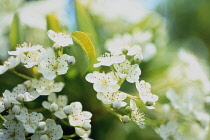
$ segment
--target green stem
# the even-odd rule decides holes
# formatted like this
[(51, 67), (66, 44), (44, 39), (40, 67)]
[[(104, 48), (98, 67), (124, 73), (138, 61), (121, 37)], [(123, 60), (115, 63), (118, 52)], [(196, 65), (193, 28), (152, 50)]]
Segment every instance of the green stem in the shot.
[(32, 78), (23, 74), (20, 73), (13, 69), (11, 71), (18, 76), (28, 80), (31, 80)]
[(116, 112), (111, 108), (110, 107), (106, 107), (107, 111), (108, 111), (119, 118), (120, 120), (122, 117), (122, 115), (121, 115)]
[(118, 81), (118, 85), (121, 86), (125, 80), (127, 78), (123, 78)]
[(4, 122), (7, 121), (0, 113), (0, 117)]
[(65, 139), (70, 140), (68, 139), (73, 138), (78, 135), (74, 134), (71, 134), (73, 135), (63, 135), (62, 138)]

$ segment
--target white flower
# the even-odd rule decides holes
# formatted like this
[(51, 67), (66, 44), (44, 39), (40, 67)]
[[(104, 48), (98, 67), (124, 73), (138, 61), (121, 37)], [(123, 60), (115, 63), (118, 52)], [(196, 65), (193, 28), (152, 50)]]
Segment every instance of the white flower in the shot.
[(141, 125), (145, 123), (142, 121), (146, 120), (143, 118), (144, 114), (145, 113), (140, 113), (140, 109), (137, 107), (136, 103), (132, 100), (130, 100), (130, 108), (132, 109), (131, 114), (131, 118), (137, 125)]
[(47, 119), (46, 122), (46, 127), (47, 127), (46, 131), (37, 131), (33, 134), (35, 135), (32, 135), (31, 140), (40, 140), (40, 137), (44, 135), (47, 135), (45, 136), (49, 139), (47, 140), (57, 140), (61, 139), (63, 135), (63, 131), (60, 125), (57, 125), (54, 120), (51, 119)]
[(167, 140), (171, 138), (175, 140), (182, 140), (183, 138), (179, 131), (178, 130), (178, 123), (174, 121), (171, 121), (169, 122), (165, 125), (161, 125), (160, 128), (160, 135), (162, 139), (163, 137), (163, 140)]
[[(41, 50), (31, 51), (30, 51), (26, 54), (22, 53), (20, 56), (21, 60), (21, 62), (25, 64), (24, 66), (27, 68), (30, 68), (40, 63), (41, 61), (44, 57), (46, 53), (46, 50), (43, 48), (39, 49)], [(35, 45), (38, 46), (40, 45)]]
[(75, 133), (82, 138), (88, 138), (91, 132), (91, 130), (86, 131), (82, 128), (75, 127)]
[(139, 67), (140, 66), (136, 64), (132, 65), (130, 63), (127, 59), (123, 62), (118, 64), (115, 64), (113, 65), (116, 71), (117, 71), (117, 75), (121, 78), (126, 78), (127, 81), (131, 83), (133, 83), (139, 80), (139, 77), (141, 73), (141, 71)]
[(55, 93), (51, 93), (48, 97), (48, 101), (50, 102), (45, 101), (42, 103), (43, 107), (50, 110), (50, 108), (56, 105), (58, 106), (56, 107), (58, 107), (54, 113), (55, 116), (61, 119), (65, 118), (67, 117), (64, 112), (63, 110), (63, 106), (64, 108), (67, 104), (68, 100), (66, 95), (59, 95), (58, 98), (57, 98)]
[(19, 114), (15, 115), (17, 119), (18, 120), (23, 123), (23, 125), (25, 129), (28, 133), (34, 133), (37, 127), (39, 122), (41, 122), (42, 118), (43, 120), (43, 115), (40, 113), (35, 112), (29, 113), (28, 114), (28, 110), (26, 108), (22, 108)]
[(127, 56), (128, 55), (133, 56), (142, 52), (142, 48), (138, 45), (135, 45), (131, 46), (128, 50)]
[(5, 109), (4, 104), (4, 100), (1, 96), (0, 101), (0, 113), (4, 111)]
[(118, 81), (116, 77), (113, 72), (110, 72), (106, 74), (104, 73), (100, 73), (96, 71), (92, 72), (94, 73), (90, 73), (85, 76), (87, 77), (85, 77), (88, 82), (93, 83), (94, 83), (93, 87), (95, 91), (104, 93), (109, 92), (114, 92), (119, 91), (117, 90), (121, 87), (117, 84)]
[(47, 50), (46, 55), (43, 60), (39, 63), (37, 70), (41, 73), (43, 74), (44, 78), (48, 79), (49, 80), (53, 80), (56, 76), (56, 72), (58, 75), (62, 75), (66, 73), (68, 69), (68, 63), (67, 59), (68, 60), (70, 56), (66, 54), (61, 55), (60, 57), (56, 58), (55, 55), (54, 51), (51, 48)]
[(122, 107), (123, 107), (127, 105), (127, 103), (122, 101), (125, 100), (127, 96), (125, 93), (118, 91), (120, 92), (108, 93), (110, 92), (106, 93), (97, 93), (97, 98), (103, 102), (105, 104), (113, 104), (115, 102), (119, 102), (121, 108)]
[(39, 94), (35, 91), (29, 92), (31, 93), (27, 92), (27, 91), (26, 87), (22, 84), (19, 84), (17, 87), (13, 88), (12, 92), (11, 92), (7, 90), (5, 90), (5, 92), (3, 94), (4, 100), (6, 100), (14, 104), (20, 104), (19, 100), (18, 102), (17, 99), (19, 95), (23, 95), (24, 99), (24, 101), (32, 101), (39, 97)]
[(121, 62), (125, 61), (125, 55), (113, 55), (109, 53), (105, 53), (105, 54), (98, 58), (96, 59), (100, 62), (96, 64), (94, 64), (94, 67), (105, 66), (111, 66), (112, 64), (119, 63), (123, 63)]
[(53, 92), (60, 92), (64, 86), (64, 83), (61, 82), (55, 83), (54, 80), (48, 80), (42, 77), (38, 80), (36, 79), (32, 79), (32, 84), (31, 86), (36, 89), (37, 92), (41, 95), (48, 95)]
[(69, 35), (62, 33), (55, 33), (54, 31), (50, 30), (48, 32), (48, 37), (56, 43), (57, 45), (61, 46), (65, 47), (63, 46), (69, 46), (67, 45), (73, 44), (73, 40), (72, 39)]
[(154, 109), (155, 102), (158, 100), (158, 96), (151, 93), (151, 85), (143, 80), (142, 79), (139, 83), (137, 80), (136, 85), (136, 87), (139, 93), (139, 96), (140, 98), (145, 104), (148, 109)]
[(36, 51), (41, 49), (43, 47), (40, 45), (35, 45), (31, 46), (31, 43), (26, 43), (24, 42), (23, 44), (19, 45), (16, 47), (16, 51), (8, 51), (8, 54), (11, 55), (19, 55), (26, 52), (32, 51)]
[(90, 117), (91, 119), (92, 115), (90, 112), (86, 111), (82, 111), (82, 106), (80, 102), (72, 102), (70, 105), (72, 109), (72, 115), (71, 113), (68, 117), (70, 125), (75, 126), (80, 126), (82, 127), (84, 123), (89, 123), (91, 122)]
[(21, 122), (17, 123), (14, 120), (10, 120), (10, 121), (3, 122), (5, 123), (3, 125), (8, 129), (0, 129), (0, 139), (3, 140), (25, 140), (24, 128)]
[(0, 74), (3, 74), (4, 73), (9, 69), (16, 67), (20, 62), (20, 61), (19, 57), (16, 57), (10, 56), (7, 61), (5, 61), (3, 65), (0, 65)]

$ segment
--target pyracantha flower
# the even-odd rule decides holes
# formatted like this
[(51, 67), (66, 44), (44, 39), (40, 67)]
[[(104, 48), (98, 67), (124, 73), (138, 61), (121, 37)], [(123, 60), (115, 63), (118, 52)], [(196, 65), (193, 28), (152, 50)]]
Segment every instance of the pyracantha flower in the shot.
[(87, 77), (85, 77), (88, 82), (93, 83), (94, 83), (93, 87), (95, 91), (104, 93), (109, 92), (114, 92), (119, 91), (117, 90), (121, 87), (116, 83), (118, 82), (117, 78), (113, 72), (110, 72), (106, 74), (104, 73), (100, 73), (96, 71), (92, 72), (94, 73), (90, 73), (85, 76)]
[(36, 51), (42, 49), (40, 48), (44, 48), (40, 45), (35, 45), (31, 46), (31, 43), (26, 43), (24, 42), (23, 44), (19, 45), (16, 47), (16, 51), (8, 51), (8, 54), (11, 55), (19, 55), (26, 52), (32, 51)]
[(127, 105), (127, 103), (122, 101), (125, 100), (127, 96), (125, 93), (118, 91), (119, 92), (109, 93), (110, 92), (106, 93), (97, 93), (97, 98), (103, 102), (105, 104), (114, 104), (112, 105), (116, 104), (119, 105), (119, 109), (121, 107), (123, 107)]
[(6, 73), (5, 72), (9, 69), (11, 69), (17, 66), (20, 62), (20, 61), (19, 57), (10, 56), (7, 61), (4, 62), (3, 65), (0, 65), (0, 74)]
[(23, 125), (25, 129), (28, 133), (34, 133), (37, 127), (39, 122), (41, 122), (42, 118), (43, 120), (43, 115), (40, 113), (35, 112), (29, 113), (28, 114), (28, 110), (26, 108), (22, 108), (19, 114), (15, 115), (15, 116), (17, 119), (18, 120), (23, 123)]
[(124, 79), (122, 78), (126, 78), (126, 79), (128, 82), (133, 83), (139, 80), (139, 76), (141, 75), (141, 71), (138, 64), (131, 65), (130, 63), (131, 62), (126, 59), (124, 62), (117, 64), (115, 64), (113, 65), (116, 71), (117, 71), (117, 75), (121, 78)]
[(47, 119), (46, 121), (46, 125), (47, 129), (44, 131), (37, 131), (33, 134), (35, 135), (32, 135), (31, 140), (39, 140), (43, 137), (44, 137), (48, 140), (57, 140), (61, 139), (63, 135), (63, 131), (60, 125), (57, 125), (54, 120), (50, 119)]
[(151, 93), (151, 85), (143, 80), (142, 79), (139, 83), (137, 80), (136, 85), (136, 87), (139, 92), (139, 96), (142, 101), (143, 101), (148, 109), (154, 109), (155, 102), (158, 100), (158, 96), (154, 94)]
[(27, 91), (26, 87), (22, 84), (19, 84), (17, 87), (13, 88), (12, 92), (11, 92), (7, 90), (5, 90), (5, 92), (3, 94), (4, 100), (6, 100), (10, 102), (11, 103), (16, 104), (20, 104), (19, 100), (17, 99), (21, 96), (23, 97), (23, 101), (32, 101), (39, 97), (39, 94), (35, 91), (29, 92), (31, 93), (27, 92)]
[(92, 115), (90, 112), (86, 111), (82, 111), (82, 106), (80, 102), (73, 102), (69, 105), (70, 111), (71, 109), (71, 114), (69, 115), (68, 116), (69, 121), (70, 125), (75, 126), (80, 126), (82, 127), (84, 123), (89, 123), (91, 122), (90, 117), (91, 119)]
[(131, 114), (131, 120), (133, 120), (137, 125), (141, 125), (144, 124), (144, 119), (145, 121), (144, 117), (143, 119), (144, 113), (141, 113), (139, 108), (137, 107), (136, 103), (132, 100), (130, 100), (130, 108), (132, 109)]
[[(44, 57), (46, 53), (46, 50), (43, 48), (40, 49), (35, 51), (30, 51), (26, 53), (28, 54), (22, 53), (20, 56), (21, 62), (25, 64), (24, 66), (27, 68), (30, 68), (34, 66), (39, 64)], [(38, 46), (37, 44), (36, 46)]]
[(56, 72), (58, 75), (62, 75), (66, 73), (67, 73), (68, 67), (68, 61), (70, 57), (73, 57), (66, 54), (64, 54), (57, 58), (56, 59), (55, 54), (53, 50), (49, 48), (46, 53), (46, 55), (43, 60), (39, 63), (37, 70), (41, 73), (43, 74), (44, 78), (48, 79), (49, 80), (53, 80), (56, 76)]
[(0, 129), (0, 139), (3, 140), (25, 140), (24, 128), (21, 122), (16, 123), (14, 120), (10, 120), (10, 121), (3, 122), (5, 123), (3, 125), (8, 129)]
[(61, 47), (67, 46), (71, 44), (73, 44), (73, 40), (72, 39), (69, 35), (62, 33), (55, 33), (54, 31), (50, 30), (48, 32), (48, 37), (56, 43), (56, 45), (63, 46)]
[(91, 130), (86, 131), (82, 128), (75, 127), (75, 133), (79, 136), (84, 139), (89, 137), (89, 136), (91, 132)]
[(67, 104), (68, 100), (66, 95), (59, 95), (58, 98), (57, 98), (55, 93), (51, 93), (48, 97), (48, 101), (50, 102), (45, 101), (42, 103), (43, 107), (51, 111), (52, 112), (54, 112), (54, 115), (59, 118), (62, 119), (66, 118), (67, 117), (64, 112), (63, 109)]
[(38, 80), (36, 79), (32, 79), (32, 81), (31, 86), (36, 89), (37, 92), (41, 95), (48, 95), (53, 92), (59, 92), (63, 89), (64, 85), (65, 84), (61, 82), (55, 83), (54, 80), (48, 80), (42, 77)]
[(94, 67), (105, 66), (111, 66), (112, 64), (121, 63), (124, 61), (125, 61), (125, 55), (113, 55), (109, 53), (105, 53), (107, 54), (100, 56), (102, 57), (100, 57), (96, 59), (100, 62), (96, 64), (94, 64)]

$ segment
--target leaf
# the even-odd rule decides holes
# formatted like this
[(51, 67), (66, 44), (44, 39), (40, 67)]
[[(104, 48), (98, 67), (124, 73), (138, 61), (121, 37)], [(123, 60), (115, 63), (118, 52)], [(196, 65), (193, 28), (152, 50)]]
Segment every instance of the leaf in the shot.
[(47, 24), (47, 30), (52, 30), (56, 32), (61, 32), (61, 29), (58, 18), (53, 14), (48, 14), (47, 16), (46, 14)]
[(72, 32), (73, 37), (72, 35), (72, 38), (80, 44), (83, 49), (87, 53), (88, 57), (95, 57), (96, 53), (95, 55), (95, 49), (93, 45), (93, 44), (88, 36), (83, 32), (77, 31), (76, 31)]
[(17, 44), (21, 44), (22, 42), (22, 38), (21, 27), (19, 15), (20, 14), (16, 13), (14, 15), (10, 29), (10, 36), (9, 34), (10, 40), (10, 45), (13, 47), (11, 48), (15, 48)]
[(78, 31), (74, 31), (73, 33), (72, 31), (72, 36), (74, 43), (75, 46), (73, 47), (75, 52), (76, 61), (76, 65), (79, 71), (82, 75), (86, 73), (90, 64), (92, 67), (92, 64), (95, 60), (95, 49), (89, 37), (83, 32)]
[[(99, 46), (98, 40), (97, 33), (95, 29), (94, 25), (90, 16), (86, 10), (80, 3), (79, 1), (75, 1), (76, 19), (77, 17), (76, 21), (77, 19), (78, 30), (86, 33), (87, 35), (92, 41), (94, 45), (95, 46)], [(100, 51), (101, 53), (101, 49), (100, 47), (96, 47), (96, 50), (97, 54), (101, 54)]]

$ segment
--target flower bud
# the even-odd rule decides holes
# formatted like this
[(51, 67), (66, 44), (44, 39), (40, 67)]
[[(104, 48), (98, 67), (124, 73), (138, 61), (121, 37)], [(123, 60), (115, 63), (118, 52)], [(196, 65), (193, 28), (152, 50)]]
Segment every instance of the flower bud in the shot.
[(49, 137), (46, 135), (41, 135), (40, 138), (40, 140), (49, 140)]
[(56, 103), (52, 103), (50, 106), (50, 109), (48, 109), (52, 112), (56, 112), (58, 109), (58, 105)]
[(124, 48), (120, 51), (122, 51), (122, 53), (126, 55), (128, 53), (128, 49)]
[(120, 109), (121, 107), (121, 102), (117, 101), (114, 101), (112, 107), (115, 109)]
[(70, 105), (66, 106), (63, 108), (64, 113), (67, 115), (74, 113), (73, 112), (73, 111)]
[(42, 131), (46, 129), (46, 122), (39, 122), (37, 126), (37, 130), (40, 131)]
[(143, 57), (142, 53), (138, 53), (140, 54), (136, 54), (134, 57), (134, 59), (135, 63), (140, 64), (143, 58)]
[(16, 98), (17, 101), (22, 102), (23, 102), (25, 98), (23, 94), (18, 94)]
[(4, 104), (5, 109), (10, 109), (12, 107), (12, 103), (10, 101), (6, 100), (5, 99)]
[(130, 119), (128, 115), (123, 115), (125, 116), (121, 116), (123, 117), (121, 118), (123, 123), (127, 123), (131, 120)]
[(12, 112), (15, 114), (19, 114), (21, 109), (20, 110), (20, 106), (16, 105), (14, 105), (12, 109)]
[(82, 126), (85, 131), (87, 131), (91, 129), (91, 127), (90, 123), (84, 123), (83, 126)]
[(60, 49), (60, 45), (59, 45), (56, 43), (55, 42), (53, 46), (52, 46), (55, 51), (58, 51)]
[(75, 64), (76, 61), (74, 57), (73, 56), (69, 56), (67, 60), (67, 62), (71, 65)]

